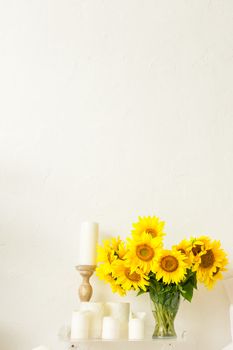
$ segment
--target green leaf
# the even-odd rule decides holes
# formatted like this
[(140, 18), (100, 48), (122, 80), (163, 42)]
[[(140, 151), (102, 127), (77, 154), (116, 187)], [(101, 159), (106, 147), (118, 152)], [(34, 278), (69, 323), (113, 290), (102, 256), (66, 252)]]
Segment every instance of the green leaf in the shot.
[(184, 285), (183, 284), (181, 291), (180, 289), (181, 294), (184, 298), (185, 299), (189, 301), (190, 302), (191, 302), (193, 295), (193, 289), (194, 287), (192, 283), (190, 282), (189, 282)]
[(142, 289), (140, 289), (137, 294), (137, 296), (139, 296), (143, 294), (148, 292), (146, 289), (146, 291)]

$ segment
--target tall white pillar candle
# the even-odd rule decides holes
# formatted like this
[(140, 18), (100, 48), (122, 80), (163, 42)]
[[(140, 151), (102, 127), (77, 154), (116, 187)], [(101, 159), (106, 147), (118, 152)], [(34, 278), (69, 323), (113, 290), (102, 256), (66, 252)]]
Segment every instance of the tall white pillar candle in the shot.
[(129, 321), (129, 332), (128, 336), (130, 340), (139, 340), (144, 339), (144, 319), (134, 318)]
[(98, 223), (90, 222), (83, 222), (81, 226), (81, 229), (79, 237), (79, 255), (78, 264), (81, 265), (96, 265), (97, 248), (98, 236)]
[(83, 311), (91, 311), (90, 326), (89, 333), (89, 337), (92, 338), (96, 339), (101, 338), (102, 330), (102, 322), (104, 314), (104, 304), (100, 302), (81, 302), (80, 306), (80, 310)]
[(71, 340), (81, 339), (85, 339), (89, 338), (90, 319), (91, 313), (88, 311), (75, 311), (72, 316), (71, 331)]
[(102, 339), (109, 340), (119, 339), (120, 337), (120, 324), (119, 320), (115, 319), (112, 317), (105, 317), (103, 318), (102, 333)]

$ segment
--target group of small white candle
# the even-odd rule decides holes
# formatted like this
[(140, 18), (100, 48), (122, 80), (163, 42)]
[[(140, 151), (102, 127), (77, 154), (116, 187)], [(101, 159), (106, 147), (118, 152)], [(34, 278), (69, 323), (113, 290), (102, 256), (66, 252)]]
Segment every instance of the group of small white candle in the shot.
[(110, 340), (123, 339), (139, 340), (144, 338), (144, 321), (145, 313), (137, 313), (132, 317), (130, 318), (130, 303), (106, 302), (107, 303), (81, 302), (79, 311), (73, 312), (71, 328), (71, 340), (98, 339)]

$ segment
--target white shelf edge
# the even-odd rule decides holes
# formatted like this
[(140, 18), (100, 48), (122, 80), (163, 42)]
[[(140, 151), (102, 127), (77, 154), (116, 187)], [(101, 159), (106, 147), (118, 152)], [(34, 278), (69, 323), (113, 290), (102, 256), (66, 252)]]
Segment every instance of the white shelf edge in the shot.
[(132, 342), (141, 343), (145, 342), (158, 343), (181, 343), (185, 342), (185, 339), (183, 338), (160, 338), (152, 339), (154, 338), (135, 339), (122, 339), (124, 338), (120, 339), (74, 339), (70, 339), (68, 343), (76, 345), (79, 344), (100, 343), (123, 343)]

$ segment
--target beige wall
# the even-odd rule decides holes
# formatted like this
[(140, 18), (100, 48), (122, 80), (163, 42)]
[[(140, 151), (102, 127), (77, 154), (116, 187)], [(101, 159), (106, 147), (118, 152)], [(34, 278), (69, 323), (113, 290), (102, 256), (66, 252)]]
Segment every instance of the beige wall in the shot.
[[(101, 236), (120, 234), (123, 238), (130, 232), (131, 224), (140, 215), (157, 214), (167, 222), (167, 245), (174, 244), (185, 236), (204, 233), (220, 239), (232, 259), (233, 170), (233, 2), (229, 0), (130, 1), (94, 0), (0, 0), (0, 7), (0, 162), (0, 211), (0, 350), (28, 350), (44, 342), (55, 350), (66, 350), (66, 345), (58, 340), (57, 334), (61, 326), (69, 322), (72, 310), (78, 306), (76, 291), (79, 280), (74, 269), (77, 259), (77, 239), (81, 222), (85, 220), (94, 220), (100, 223)], [(177, 330), (187, 329), (197, 342), (195, 349), (219, 350), (230, 341), (227, 310), (228, 302), (221, 283), (212, 293), (202, 288), (196, 293), (192, 304), (183, 303), (177, 319)], [(107, 286), (93, 278), (94, 288), (94, 300), (115, 299)], [(148, 310), (148, 324), (152, 321), (147, 296), (137, 298), (132, 294), (125, 299), (132, 301), (133, 307)]]

